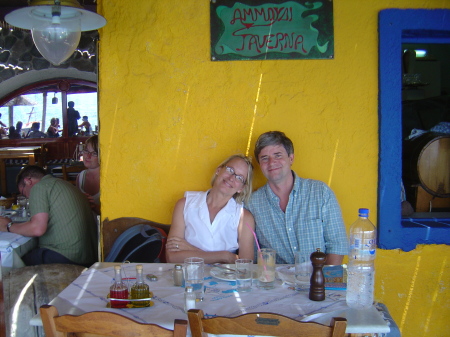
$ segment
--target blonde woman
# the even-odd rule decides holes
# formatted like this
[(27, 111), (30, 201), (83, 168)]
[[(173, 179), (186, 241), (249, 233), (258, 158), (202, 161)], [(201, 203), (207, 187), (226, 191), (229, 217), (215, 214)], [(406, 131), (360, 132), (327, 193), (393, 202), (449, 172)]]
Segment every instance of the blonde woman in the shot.
[(255, 225), (253, 217), (250, 212), (243, 208), (243, 203), (249, 199), (252, 189), (253, 168), (250, 159), (242, 155), (233, 155), (220, 164), (215, 171), (211, 183), (211, 189), (205, 192), (186, 192), (184, 197), (177, 202), (173, 214), (172, 223), (166, 246), (166, 252), (167, 262), (175, 263), (183, 262), (186, 257), (202, 257), (206, 263), (234, 263), (237, 258), (254, 259), (254, 240), (252, 231)]

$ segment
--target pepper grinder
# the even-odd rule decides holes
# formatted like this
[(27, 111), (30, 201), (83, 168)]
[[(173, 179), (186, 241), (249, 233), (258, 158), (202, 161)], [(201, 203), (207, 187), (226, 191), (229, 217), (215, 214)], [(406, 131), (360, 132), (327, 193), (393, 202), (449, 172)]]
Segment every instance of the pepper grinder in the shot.
[(320, 251), (320, 248), (317, 248), (315, 252), (311, 254), (310, 259), (312, 263), (313, 267), (313, 271), (311, 276), (310, 285), (309, 299), (315, 301), (323, 301), (325, 298), (325, 285), (323, 271), (323, 267), (326, 261), (326, 254)]

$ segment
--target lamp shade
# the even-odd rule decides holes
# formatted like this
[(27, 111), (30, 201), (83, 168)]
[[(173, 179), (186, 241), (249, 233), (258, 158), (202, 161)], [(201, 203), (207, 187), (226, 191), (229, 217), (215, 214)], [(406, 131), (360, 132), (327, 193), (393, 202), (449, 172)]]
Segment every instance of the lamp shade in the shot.
[(15, 10), (5, 16), (5, 21), (11, 25), (21, 28), (31, 30), (34, 43), (43, 57), (55, 65), (59, 65), (70, 57), (73, 53), (78, 45), (81, 35), (81, 31), (86, 31), (98, 29), (102, 27), (106, 24), (105, 18), (95, 13), (82, 9), (80, 5), (74, 0), (58, 1), (40, 0), (42, 1), (32, 1), (30, 6)]

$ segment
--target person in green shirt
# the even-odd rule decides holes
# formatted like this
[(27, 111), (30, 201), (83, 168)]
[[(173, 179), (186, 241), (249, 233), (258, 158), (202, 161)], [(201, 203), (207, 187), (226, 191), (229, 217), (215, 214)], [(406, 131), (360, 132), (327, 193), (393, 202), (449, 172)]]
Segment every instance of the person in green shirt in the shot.
[(17, 175), (17, 185), (21, 194), (29, 198), (30, 212), (31, 217), (30, 221), (22, 223), (11, 223), (10, 219), (0, 216), (0, 230), (12, 232), (25, 236), (38, 237), (38, 246), (24, 255), (22, 259), (26, 265), (34, 265), (54, 263), (63, 263), (89, 266), (96, 260), (97, 232), (96, 223), (87, 199), (79, 189), (64, 180), (47, 175), (43, 168), (34, 165), (28, 165)]

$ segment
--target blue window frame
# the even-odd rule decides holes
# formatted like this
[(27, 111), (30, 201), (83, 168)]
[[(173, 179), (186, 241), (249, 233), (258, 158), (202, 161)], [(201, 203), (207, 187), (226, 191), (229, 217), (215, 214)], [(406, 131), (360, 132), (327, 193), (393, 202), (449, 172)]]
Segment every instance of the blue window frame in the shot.
[(402, 151), (402, 104), (401, 100), (402, 72), (401, 67), (402, 43), (450, 43), (450, 10), (444, 9), (429, 10), (415, 9), (386, 9), (379, 12), (379, 145), (379, 152), (378, 225), (379, 248), (392, 249), (399, 248), (405, 251), (415, 250), (416, 244), (450, 244), (450, 221), (437, 221), (432, 219), (415, 223), (401, 220), (401, 189), (402, 169), (401, 165)]

